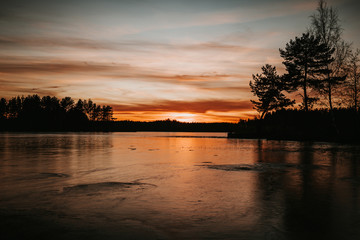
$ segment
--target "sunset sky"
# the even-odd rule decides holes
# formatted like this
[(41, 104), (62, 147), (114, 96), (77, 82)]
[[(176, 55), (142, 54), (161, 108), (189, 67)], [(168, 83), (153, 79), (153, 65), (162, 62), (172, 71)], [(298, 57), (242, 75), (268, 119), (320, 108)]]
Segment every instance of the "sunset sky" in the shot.
[[(92, 0), (28, 1), (4, 0), (0, 9), (0, 96), (8, 99), (13, 96), (34, 94), (87, 99), (91, 98), (94, 102), (113, 106), (115, 115), (119, 120), (139, 120), (144, 121), (170, 119), (185, 121), (218, 122), (236, 122), (241, 118), (247, 118), (257, 114), (253, 109), (249, 99), (253, 98), (248, 85), (252, 73), (260, 73), (261, 67), (266, 63), (275, 65), (281, 74), (283, 69), (278, 49), (283, 48), (287, 42), (305, 31), (310, 22), (309, 16), (314, 13), (318, 2), (313, 0), (256, 0), (252, 1), (234, 0), (110, 0), (96, 1)], [(344, 39), (352, 43), (354, 47), (360, 47), (360, 0), (328, 0), (328, 4), (338, 9), (344, 31)]]

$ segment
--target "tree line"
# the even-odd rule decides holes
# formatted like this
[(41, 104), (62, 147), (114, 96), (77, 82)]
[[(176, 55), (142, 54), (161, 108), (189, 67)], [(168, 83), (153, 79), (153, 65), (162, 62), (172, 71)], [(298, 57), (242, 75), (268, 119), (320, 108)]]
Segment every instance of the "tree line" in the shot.
[(289, 98), (289, 95), (296, 93), (301, 96), (302, 102), (299, 109), (306, 111), (316, 107), (326, 106), (331, 113), (337, 107), (359, 110), (359, 61), (360, 49), (353, 50), (351, 44), (343, 40), (342, 35), (342, 29), (337, 11), (327, 5), (325, 1), (320, 0), (315, 14), (311, 15), (311, 22), (310, 26), (305, 33), (290, 40), (286, 45), (284, 49), (278, 49), (282, 58), (286, 73), (280, 76), (277, 72), (276, 67), (268, 64), (262, 67), (262, 73), (253, 75), (253, 79), (249, 84), (252, 92), (259, 100), (251, 100), (256, 110), (260, 113), (260, 119), (263, 119), (267, 113), (278, 110), (294, 106), (295, 100)]
[(71, 130), (78, 131), (87, 129), (90, 122), (105, 122), (113, 120), (113, 110), (111, 106), (95, 104), (91, 99), (85, 100), (80, 99), (76, 101), (70, 97), (66, 97), (59, 99), (54, 96), (49, 96), (30, 95), (26, 96), (20, 96), (14, 97), (8, 100), (4, 98), (0, 98), (0, 130), (31, 130), (35, 131), (66, 130)]

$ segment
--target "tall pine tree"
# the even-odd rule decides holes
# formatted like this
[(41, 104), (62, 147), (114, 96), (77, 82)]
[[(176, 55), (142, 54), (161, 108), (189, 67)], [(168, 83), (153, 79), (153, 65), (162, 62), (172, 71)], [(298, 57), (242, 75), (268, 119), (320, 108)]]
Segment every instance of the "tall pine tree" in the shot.
[(320, 43), (320, 39), (313, 36), (308, 33), (304, 33), (301, 37), (296, 37), (295, 40), (291, 40), (286, 45), (285, 49), (279, 49), (281, 57), (284, 59), (283, 63), (285, 66), (288, 73), (283, 76), (289, 85), (289, 90), (292, 91), (298, 90), (299, 88), (303, 90), (303, 107), (306, 112), (316, 99), (309, 97), (308, 90), (311, 89), (317, 89), (321, 84), (320, 78), (325, 75), (329, 74), (330, 69), (328, 67), (329, 64), (335, 60), (331, 56), (335, 49), (330, 49), (326, 44)]

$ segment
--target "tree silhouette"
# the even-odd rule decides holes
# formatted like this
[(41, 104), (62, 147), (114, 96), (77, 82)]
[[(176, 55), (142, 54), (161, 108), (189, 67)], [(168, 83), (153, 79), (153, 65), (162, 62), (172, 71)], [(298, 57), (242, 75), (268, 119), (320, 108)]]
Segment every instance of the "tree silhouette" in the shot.
[(74, 108), (75, 109), (78, 111), (82, 112), (86, 112), (85, 111), (84, 101), (80, 99), (79, 99), (75, 105)]
[[(1, 124), (7, 123), (9, 129), (13, 128), (18, 130), (45, 131), (71, 130), (74, 131), (89, 129), (89, 119), (93, 121), (112, 121), (113, 112), (111, 107), (98, 105), (98, 106), (89, 99), (88, 101), (80, 99), (74, 105), (74, 100), (69, 97), (66, 97), (60, 100), (56, 97), (46, 96), (41, 97), (38, 95), (30, 95), (25, 97), (23, 96), (13, 97), (8, 101), (4, 98), (0, 98), (0, 120), (1, 120), (0, 129), (5, 129), (8, 127), (1, 126)], [(102, 126), (110, 126), (106, 124)], [(96, 123), (94, 126), (98, 126)]]
[(65, 111), (68, 111), (73, 108), (74, 102), (73, 98), (72, 100), (71, 97), (64, 97), (61, 101), (60, 103), (63, 109), (65, 109)]
[(4, 119), (7, 118), (7, 100), (5, 98), (1, 98), (0, 101), (0, 119)]
[(350, 91), (351, 98), (354, 109), (356, 110), (358, 109), (358, 105), (359, 85), (359, 80), (360, 74), (359, 70), (360, 54), (360, 49), (356, 49), (356, 51), (352, 52), (351, 51), (349, 66), (349, 76), (350, 76), (348, 84)]
[(334, 89), (346, 80), (346, 62), (350, 55), (350, 44), (346, 43), (342, 38), (342, 30), (339, 18), (336, 10), (331, 7), (328, 7), (325, 1), (320, 0), (318, 5), (317, 12), (311, 16), (311, 21), (310, 32), (318, 38), (320, 39), (320, 43), (322, 43), (335, 51), (331, 54), (335, 61), (328, 63), (327, 67), (329, 70), (325, 76), (322, 80), (321, 85), (317, 89), (320, 93), (325, 96), (328, 100), (330, 110), (334, 109), (333, 108), (333, 97)]
[(90, 99), (82, 101), (84, 102), (84, 110), (87, 115), (90, 120), (91, 118), (91, 113), (93, 110), (94, 104), (92, 100)]
[(45, 111), (46, 110), (48, 112), (53, 112), (58, 111), (61, 107), (59, 99), (55, 98), (57, 97), (44, 96), (41, 100), (41, 104)]
[(104, 106), (106, 105), (102, 106), (101, 111), (101, 120), (104, 121), (109, 121), (111, 120), (113, 115), (112, 108), (113, 107), (108, 106)]
[(284, 59), (283, 63), (285, 66), (288, 73), (284, 75), (285, 79), (290, 85), (289, 91), (294, 91), (302, 87), (303, 93), (302, 97), (303, 99), (303, 107), (307, 112), (311, 104), (317, 99), (308, 97), (308, 88), (317, 89), (321, 84), (319, 78), (327, 74), (332, 71), (327, 66), (334, 60), (331, 56), (334, 51), (324, 44), (320, 43), (320, 39), (313, 36), (308, 33), (304, 33), (301, 38), (297, 37), (286, 44), (285, 50), (279, 49), (281, 57)]
[(9, 100), (7, 108), (8, 112), (8, 117), (11, 119), (17, 118), (19, 114), (22, 109), (22, 105), (23, 103), (24, 97), (20, 98), (20, 96), (16, 96), (18, 97), (14, 97)]
[(277, 74), (276, 67), (267, 64), (262, 67), (262, 74), (257, 74), (252, 76), (254, 82), (250, 81), (249, 84), (252, 91), (254, 95), (258, 97), (258, 101), (250, 100), (254, 104), (254, 108), (261, 114), (260, 119), (263, 119), (267, 112), (292, 105), (293, 105), (295, 101), (291, 101), (281, 92), (287, 88), (286, 84), (282, 81), (281, 77)]
[(99, 106), (94, 103), (91, 110), (90, 115), (90, 120), (95, 121), (99, 120), (100, 118), (101, 110), (101, 106)]
[(34, 95), (30, 96), (25, 97), (22, 103), (22, 108), (20, 112), (18, 117), (23, 120), (33, 124), (34, 123), (39, 119), (42, 111), (41, 100), (41, 99), (38, 95)]

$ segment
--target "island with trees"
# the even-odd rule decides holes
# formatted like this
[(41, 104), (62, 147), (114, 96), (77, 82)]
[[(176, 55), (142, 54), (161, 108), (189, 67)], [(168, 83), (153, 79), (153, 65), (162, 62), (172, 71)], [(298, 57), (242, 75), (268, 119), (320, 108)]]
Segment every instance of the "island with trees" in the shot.
[[(360, 49), (353, 50), (351, 45), (342, 39), (342, 30), (339, 18), (336, 10), (328, 6), (325, 1), (320, 0), (316, 13), (311, 16), (311, 24), (306, 33), (291, 40), (287, 43), (284, 49), (279, 49), (286, 72), (280, 76), (274, 66), (267, 64), (262, 67), (262, 73), (253, 75), (253, 79), (249, 84), (252, 92), (258, 100), (251, 100), (255, 109), (259, 112), (260, 116), (254, 120), (240, 121), (237, 131), (229, 133), (229, 137), (240, 138), (256, 138), (279, 139), (307, 140), (344, 141), (360, 141), (360, 119), (358, 102), (359, 90), (359, 72), (358, 68)], [(299, 98), (301, 103), (298, 107), (293, 106)]]

